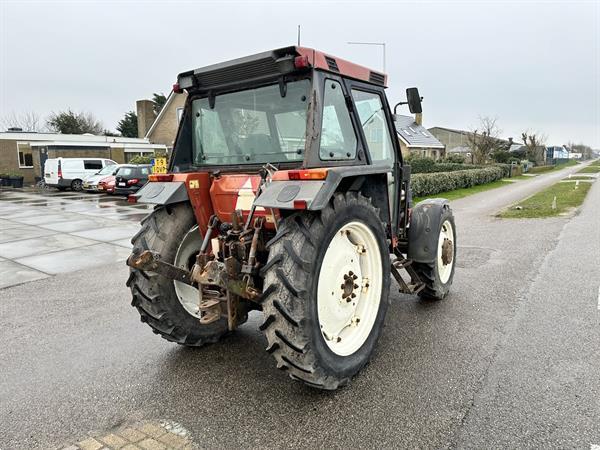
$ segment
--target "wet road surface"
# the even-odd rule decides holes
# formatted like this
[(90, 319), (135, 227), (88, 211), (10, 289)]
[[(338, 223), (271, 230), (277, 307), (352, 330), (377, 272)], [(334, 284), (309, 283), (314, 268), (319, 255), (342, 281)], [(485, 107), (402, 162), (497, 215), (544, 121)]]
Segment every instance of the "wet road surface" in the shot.
[(0, 358), (3, 367), (0, 382), (0, 449), (62, 447), (96, 434), (142, 420), (171, 420), (183, 425), (200, 448), (268, 447), (382, 448), (400, 447), (423, 448), (588, 448), (600, 442), (600, 351), (600, 314), (598, 298), (600, 255), (600, 184), (595, 182), (579, 215), (541, 220), (499, 220), (493, 213), (574, 170), (568, 169), (452, 202), (459, 232), (457, 267), (452, 293), (441, 303), (426, 302), (393, 292), (385, 329), (371, 363), (345, 388), (332, 393), (316, 391), (291, 381), (284, 373), (276, 370), (272, 357), (264, 352), (266, 342), (257, 328), (262, 316), (256, 313), (235, 333), (217, 344), (194, 350), (171, 344), (155, 336), (129, 305), (130, 295), (124, 285), (128, 271), (122, 262), (62, 274), (0, 290)]

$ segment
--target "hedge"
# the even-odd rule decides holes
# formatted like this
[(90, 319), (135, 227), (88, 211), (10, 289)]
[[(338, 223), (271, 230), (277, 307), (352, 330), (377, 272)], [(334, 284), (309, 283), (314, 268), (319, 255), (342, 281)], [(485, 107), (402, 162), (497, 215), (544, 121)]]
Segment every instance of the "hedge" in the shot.
[(414, 197), (420, 197), (432, 195), (442, 192), (471, 187), (477, 185), (489, 183), (504, 178), (504, 169), (497, 166), (491, 166), (485, 168), (447, 172), (414, 174), (411, 178), (411, 182), (412, 192)]
[(470, 165), (459, 163), (445, 162), (437, 163), (430, 158), (414, 158), (407, 161), (407, 162), (411, 167), (411, 173), (415, 174), (418, 173), (429, 173), (446, 172), (464, 170), (471, 170), (481, 168), (483, 166)]
[(531, 173), (541, 173), (553, 170), (556, 167), (553, 165), (547, 165), (545, 166), (537, 166), (530, 168), (528, 172)]

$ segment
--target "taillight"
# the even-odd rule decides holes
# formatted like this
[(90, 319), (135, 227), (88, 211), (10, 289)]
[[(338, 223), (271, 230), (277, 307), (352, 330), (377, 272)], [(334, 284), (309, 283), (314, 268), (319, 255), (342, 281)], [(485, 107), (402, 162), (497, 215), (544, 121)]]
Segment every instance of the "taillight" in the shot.
[(58, 170), (58, 178), (62, 178), (63, 177), (62, 174), (62, 170), (60, 165), (59, 163)]
[(323, 180), (327, 178), (328, 171), (325, 169), (314, 169), (312, 170), (292, 170), (288, 171), (288, 180)]
[(294, 67), (297, 69), (305, 69), (310, 67), (310, 64), (308, 56), (304, 55), (302, 56), (298, 56), (294, 58)]
[(296, 209), (303, 209), (301, 210), (307, 209), (307, 204), (306, 200), (294, 200), (293, 203), (293, 208)]
[(173, 179), (174, 175), (172, 174), (150, 174), (149, 177), (149, 181), (152, 182), (171, 182)]
[(173, 83), (173, 92), (178, 93), (182, 93), (183, 91), (184, 90), (180, 87), (179, 83), (175, 83), (174, 85)]
[(127, 181), (127, 185), (131, 186), (132, 185), (138, 184), (139, 183), (139, 179), (135, 178), (133, 179), (131, 179)]

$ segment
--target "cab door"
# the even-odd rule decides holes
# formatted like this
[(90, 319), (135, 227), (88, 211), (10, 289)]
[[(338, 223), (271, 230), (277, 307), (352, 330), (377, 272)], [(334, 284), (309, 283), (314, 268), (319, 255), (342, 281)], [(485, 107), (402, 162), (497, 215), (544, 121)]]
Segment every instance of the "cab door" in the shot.
[(368, 154), (369, 164), (379, 166), (387, 172), (387, 186), (392, 235), (394, 236), (397, 228), (398, 218), (398, 197), (397, 180), (401, 180), (400, 168), (401, 160), (400, 149), (388, 103), (383, 89), (364, 83), (347, 80), (346, 83), (352, 98), (354, 111), (360, 124), (359, 129)]

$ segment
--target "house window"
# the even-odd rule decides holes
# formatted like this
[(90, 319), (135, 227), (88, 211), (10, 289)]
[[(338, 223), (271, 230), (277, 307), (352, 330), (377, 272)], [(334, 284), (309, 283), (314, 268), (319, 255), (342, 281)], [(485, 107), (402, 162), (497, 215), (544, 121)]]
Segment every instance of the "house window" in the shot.
[(29, 143), (18, 142), (17, 145), (19, 165), (19, 168), (33, 168), (33, 157), (31, 148)]

